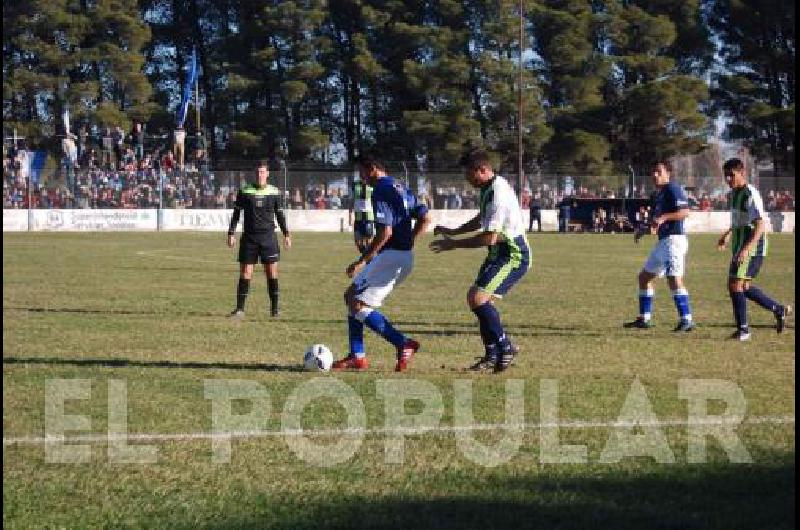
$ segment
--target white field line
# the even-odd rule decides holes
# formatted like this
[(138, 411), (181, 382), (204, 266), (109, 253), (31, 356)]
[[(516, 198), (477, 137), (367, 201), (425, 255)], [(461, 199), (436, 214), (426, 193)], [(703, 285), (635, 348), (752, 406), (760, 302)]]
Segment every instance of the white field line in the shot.
[(746, 418), (742, 421), (723, 418), (710, 418), (702, 420), (671, 419), (652, 422), (584, 421), (577, 420), (539, 423), (509, 424), (481, 424), (458, 426), (443, 425), (411, 428), (400, 427), (316, 429), (264, 430), (223, 432), (167, 433), (110, 433), (67, 436), (24, 436), (3, 438), (3, 446), (22, 445), (41, 445), (51, 443), (98, 443), (124, 441), (145, 442), (184, 441), (264, 438), (273, 437), (318, 436), (354, 436), (444, 434), (463, 432), (490, 431), (520, 431), (561, 428), (568, 429), (592, 429), (646, 427), (673, 427), (739, 425), (783, 425), (795, 423), (795, 416), (763, 416)]

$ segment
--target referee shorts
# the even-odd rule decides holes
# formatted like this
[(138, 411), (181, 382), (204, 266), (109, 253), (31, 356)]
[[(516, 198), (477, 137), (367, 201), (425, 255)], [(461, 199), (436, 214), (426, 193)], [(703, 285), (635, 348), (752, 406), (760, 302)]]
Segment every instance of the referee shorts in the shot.
[(275, 232), (269, 233), (243, 234), (241, 238), (238, 261), (243, 264), (256, 264), (260, 260), (263, 264), (277, 263), (280, 258), (280, 249)]

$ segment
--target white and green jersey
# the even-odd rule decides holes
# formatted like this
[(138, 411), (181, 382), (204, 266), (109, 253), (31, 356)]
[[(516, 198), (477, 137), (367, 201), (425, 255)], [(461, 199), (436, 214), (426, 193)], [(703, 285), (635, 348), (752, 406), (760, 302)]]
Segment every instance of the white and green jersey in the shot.
[[(754, 224), (756, 220), (761, 219), (766, 220), (767, 216), (764, 207), (761, 195), (754, 186), (748, 184), (742, 187), (732, 190), (729, 198), (731, 215), (732, 249), (734, 255), (738, 253), (751, 236), (755, 229)], [(766, 256), (768, 247), (766, 231), (751, 251), (751, 256)]]
[(495, 176), (493, 180), (480, 189), (480, 211), (482, 230), (486, 232), (496, 232), (503, 236), (496, 244), (489, 247), (489, 258), (507, 256), (515, 261), (528, 260), (529, 250), (525, 232), (525, 226), (521, 209), (516, 194), (506, 179), (500, 176)]

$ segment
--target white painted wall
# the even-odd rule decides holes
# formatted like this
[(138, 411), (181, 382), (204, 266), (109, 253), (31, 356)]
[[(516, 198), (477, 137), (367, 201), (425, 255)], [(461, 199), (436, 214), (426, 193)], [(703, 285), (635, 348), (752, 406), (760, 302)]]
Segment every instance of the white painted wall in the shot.
[[(136, 210), (116, 209), (80, 210), (32, 210), (30, 229), (36, 231), (154, 231), (158, 229), (159, 211), (154, 209)], [(227, 231), (233, 210), (170, 209), (161, 211), (161, 230)], [(351, 231), (346, 210), (286, 210), (287, 222), (291, 231), (311, 231), (328, 232)], [(717, 211), (713, 212), (692, 212), (687, 222), (687, 232), (692, 233), (719, 233), (730, 226), (730, 213)], [(433, 225), (438, 224), (455, 227), (469, 220), (477, 214), (477, 210), (432, 210)], [(3, 210), (3, 232), (27, 231), (29, 227), (28, 210), (12, 210)], [(769, 215), (768, 230), (775, 232), (795, 232), (795, 212), (774, 212)], [(553, 210), (542, 210), (543, 231), (553, 231), (557, 230), (557, 212)], [(526, 225), (528, 221), (528, 211), (524, 214)], [(241, 220), (238, 229), (243, 229)]]

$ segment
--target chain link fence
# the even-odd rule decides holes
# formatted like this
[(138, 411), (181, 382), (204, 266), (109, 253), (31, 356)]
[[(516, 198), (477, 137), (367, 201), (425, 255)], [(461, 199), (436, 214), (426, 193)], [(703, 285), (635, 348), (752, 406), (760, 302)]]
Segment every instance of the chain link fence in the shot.
[[(131, 149), (117, 156), (112, 153), (85, 153), (76, 161), (47, 157), (41, 168), (31, 167), (32, 151), (4, 149), (3, 168), (4, 208), (26, 208), (30, 203), (35, 208), (231, 208), (238, 189), (255, 176), (255, 161), (238, 159), (221, 161), (212, 166), (203, 158), (189, 154), (182, 168), (171, 155), (137, 157)], [(630, 170), (609, 175), (571, 174), (561, 168), (552, 172), (544, 169), (525, 175), (521, 182), (515, 168), (500, 167), (498, 173), (506, 177), (516, 190), (525, 209), (536, 199), (543, 209), (555, 208), (566, 199), (648, 199), (654, 190), (651, 176)], [(353, 167), (318, 164), (297, 164), (272, 161), (270, 165), (270, 183), (281, 189), (287, 209), (346, 209), (350, 207), (352, 182), (356, 175)], [(428, 170), (415, 161), (388, 161), (387, 167), (391, 175), (404, 182), (430, 207), (436, 209), (477, 209), (477, 192), (465, 181), (463, 171), (458, 167)], [(692, 208), (702, 210), (723, 210), (727, 208), (727, 188), (720, 169), (699, 173), (676, 158), (673, 177), (686, 188)], [(793, 174), (774, 175), (769, 168), (760, 169), (752, 164), (750, 181), (761, 190), (767, 209), (771, 211), (794, 211), (795, 178)]]

